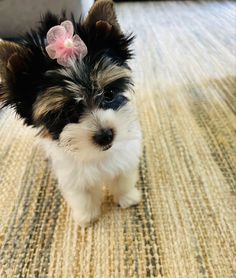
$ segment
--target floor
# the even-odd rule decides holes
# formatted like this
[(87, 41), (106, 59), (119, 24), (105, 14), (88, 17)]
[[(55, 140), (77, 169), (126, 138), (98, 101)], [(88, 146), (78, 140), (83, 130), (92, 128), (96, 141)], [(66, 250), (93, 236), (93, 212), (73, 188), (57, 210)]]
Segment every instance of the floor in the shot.
[(34, 144), (33, 131), (22, 126), (9, 111), (2, 111), (0, 120), (0, 277), (97, 277), (101, 278), (124, 277), (173, 277), (189, 278), (208, 277), (231, 278), (236, 277), (236, 68), (236, 4), (232, 1), (202, 1), (170, 2), (138, 2), (117, 4), (117, 11), (123, 27), (127, 31), (132, 31), (136, 34), (135, 49), (136, 57), (132, 65), (134, 72), (137, 104), (144, 137), (143, 149), (138, 186), (142, 192), (142, 202), (138, 207), (126, 210), (116, 207), (109, 196), (105, 200), (100, 220), (83, 232), (74, 225), (68, 209), (56, 187), (56, 183), (42, 151)]

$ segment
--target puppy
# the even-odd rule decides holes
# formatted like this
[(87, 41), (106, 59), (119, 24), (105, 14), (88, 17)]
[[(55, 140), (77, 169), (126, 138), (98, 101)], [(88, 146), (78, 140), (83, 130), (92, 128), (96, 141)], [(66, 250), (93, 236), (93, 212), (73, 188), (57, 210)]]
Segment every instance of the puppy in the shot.
[(127, 63), (132, 56), (130, 48), (133, 39), (132, 35), (125, 35), (121, 30), (116, 17), (112, 1), (102, 0), (95, 2), (85, 20), (76, 21), (72, 15), (69, 21), (65, 14), (58, 16), (48, 13), (43, 17), (38, 29), (26, 34), (19, 43), (8, 42), (4, 41), (0, 42), (0, 66), (2, 81), (2, 89), (0, 93), (0, 100), (3, 106), (11, 106), (27, 125), (33, 126), (39, 130), (38, 135), (52, 163), (52, 167), (58, 180), (58, 185), (66, 201), (71, 208), (75, 221), (81, 226), (86, 226), (99, 216), (102, 199), (102, 186), (107, 184), (115, 200), (123, 209), (136, 204), (140, 201), (140, 193), (135, 187), (138, 175), (138, 166), (141, 153), (141, 134), (133, 99), (131, 71)]

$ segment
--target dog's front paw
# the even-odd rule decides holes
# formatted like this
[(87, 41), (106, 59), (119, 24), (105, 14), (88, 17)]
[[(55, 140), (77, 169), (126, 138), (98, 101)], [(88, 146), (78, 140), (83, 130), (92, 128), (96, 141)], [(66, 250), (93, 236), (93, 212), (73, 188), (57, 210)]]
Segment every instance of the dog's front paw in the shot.
[(74, 210), (73, 211), (73, 218), (76, 223), (82, 228), (86, 228), (87, 227), (99, 217), (100, 213), (100, 208), (94, 208), (86, 211)]
[(123, 208), (127, 208), (131, 206), (136, 205), (141, 201), (141, 194), (139, 190), (137, 188), (133, 187), (132, 189), (125, 194), (119, 197), (118, 200), (117, 199), (119, 205)]

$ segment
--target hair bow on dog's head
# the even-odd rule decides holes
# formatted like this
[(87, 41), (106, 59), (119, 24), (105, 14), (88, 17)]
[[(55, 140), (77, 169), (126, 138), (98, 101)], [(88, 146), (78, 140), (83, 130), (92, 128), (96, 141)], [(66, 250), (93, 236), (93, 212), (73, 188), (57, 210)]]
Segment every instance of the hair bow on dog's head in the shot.
[(85, 44), (82, 39), (78, 35), (74, 35), (74, 28), (72, 22), (67, 20), (58, 25), (53, 27), (47, 32), (47, 40), (48, 46), (47, 44), (46, 50), (48, 54), (51, 59), (57, 59), (58, 64), (67, 67), (71, 65), (71, 62), (73, 62), (77, 59), (82, 60), (87, 54), (87, 48)]

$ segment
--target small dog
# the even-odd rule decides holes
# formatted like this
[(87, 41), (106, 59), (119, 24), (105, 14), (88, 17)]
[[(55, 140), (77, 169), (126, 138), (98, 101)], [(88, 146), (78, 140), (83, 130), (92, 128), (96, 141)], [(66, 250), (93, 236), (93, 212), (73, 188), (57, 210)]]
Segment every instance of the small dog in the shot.
[(135, 187), (138, 175), (138, 166), (141, 153), (141, 133), (133, 100), (131, 70), (128, 65), (128, 61), (132, 56), (132, 52), (129, 47), (133, 40), (132, 35), (125, 35), (121, 30), (117, 20), (112, 1), (108, 0), (95, 1), (86, 19), (78, 22), (71, 15), (71, 21), (67, 20), (64, 12), (60, 17), (48, 13), (44, 16), (38, 29), (26, 34), (19, 43), (0, 41), (0, 66), (2, 81), (2, 89), (0, 93), (0, 100), (4, 106), (12, 106), (26, 124), (39, 129), (38, 135), (52, 163), (53, 168), (58, 180), (58, 185), (64, 197), (71, 208), (75, 221), (81, 226), (86, 226), (99, 216), (102, 199), (102, 186), (107, 184), (116, 201), (123, 209), (136, 204), (140, 202), (140, 193)]

